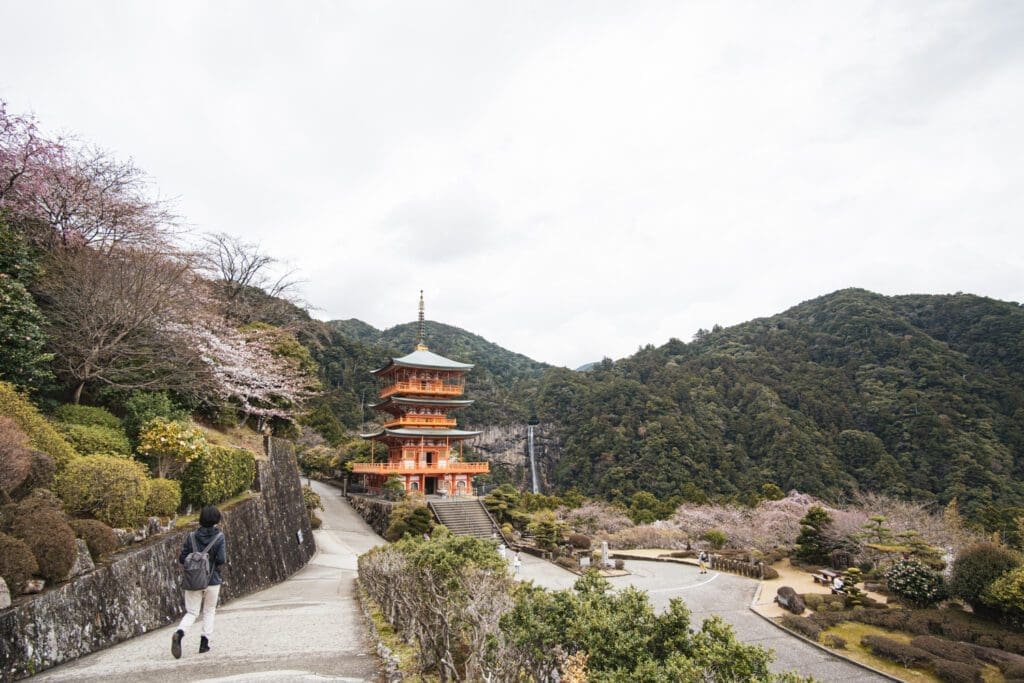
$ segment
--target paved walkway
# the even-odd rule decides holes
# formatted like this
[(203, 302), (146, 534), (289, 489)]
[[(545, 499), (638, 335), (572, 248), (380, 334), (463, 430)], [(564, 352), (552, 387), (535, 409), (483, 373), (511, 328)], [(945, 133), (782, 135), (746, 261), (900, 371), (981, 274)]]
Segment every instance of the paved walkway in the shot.
[(315, 532), (318, 552), (308, 565), (288, 580), (276, 586), (234, 601), (218, 610), (212, 651), (201, 656), (197, 652), (201, 624), (193, 625), (183, 644), (183, 658), (175, 661), (170, 653), (170, 640), (176, 626), (168, 626), (43, 673), (37, 677), (38, 681), (381, 681), (375, 643), (371, 643), (353, 591), (357, 556), (382, 541), (332, 488), (312, 482), (324, 502), (323, 527)]
[[(754, 580), (719, 572), (700, 575), (697, 567), (677, 563), (636, 560), (625, 560), (630, 575), (607, 579), (614, 587), (621, 588), (631, 585), (647, 591), (656, 610), (666, 609), (671, 598), (683, 598), (692, 613), (695, 628), (707, 617), (718, 615), (731, 624), (739, 640), (773, 649), (776, 656), (771, 668), (778, 672), (795, 670), (823, 681), (862, 682), (887, 680), (854, 665), (838, 659), (786, 633), (750, 611), (749, 607), (759, 584)], [(553, 589), (570, 588), (579, 576), (553, 564), (524, 553), (521, 578), (532, 580), (539, 585)]]

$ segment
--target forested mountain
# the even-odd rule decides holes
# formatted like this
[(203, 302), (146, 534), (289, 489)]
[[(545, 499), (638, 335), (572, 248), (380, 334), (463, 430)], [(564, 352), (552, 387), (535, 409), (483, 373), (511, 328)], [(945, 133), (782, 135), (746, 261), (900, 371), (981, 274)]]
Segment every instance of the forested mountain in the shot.
[(661, 497), (681, 493), (686, 497), (754, 492), (767, 482), (836, 500), (867, 489), (945, 503), (955, 496), (966, 513), (976, 517), (997, 508), (1024, 503), (1024, 310), (1019, 305), (970, 295), (886, 297), (861, 290), (843, 290), (799, 305), (779, 315), (697, 335), (692, 344), (674, 340), (660, 347), (650, 346), (616, 363), (607, 360), (586, 374), (551, 369), (544, 375), (536, 402), (542, 420), (553, 432), (559, 451), (552, 461), (552, 482), (615, 498), (648, 489)]

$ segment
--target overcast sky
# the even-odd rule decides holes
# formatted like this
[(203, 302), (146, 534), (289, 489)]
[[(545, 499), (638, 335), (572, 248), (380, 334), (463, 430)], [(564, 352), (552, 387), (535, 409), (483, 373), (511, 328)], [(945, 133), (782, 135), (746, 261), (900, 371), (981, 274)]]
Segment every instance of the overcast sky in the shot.
[(809, 298), (853, 285), (888, 294), (970, 292), (1019, 302), (1024, 294), (1024, 2), (830, 2), (427, 2), (0, 1), (0, 95), (13, 113), (33, 112), (48, 131), (68, 131), (139, 163), (195, 231), (225, 231), (249, 238), (301, 270), (305, 297), (323, 319), (356, 317), (381, 328), (415, 319), (418, 290), (426, 290), (427, 318), (459, 326), (538, 360), (573, 367), (606, 356), (619, 359), (643, 345), (776, 313)]

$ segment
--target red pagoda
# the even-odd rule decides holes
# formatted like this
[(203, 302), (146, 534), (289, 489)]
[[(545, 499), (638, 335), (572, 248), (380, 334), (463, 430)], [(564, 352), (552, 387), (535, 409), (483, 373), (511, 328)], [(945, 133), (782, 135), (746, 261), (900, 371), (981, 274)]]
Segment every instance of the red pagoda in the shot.
[(419, 334), (416, 349), (408, 355), (393, 359), (385, 366), (372, 372), (379, 380), (381, 401), (371, 407), (384, 414), (384, 424), (379, 431), (360, 436), (384, 444), (387, 450), (387, 462), (353, 463), (353, 473), (362, 474), (369, 492), (379, 493), (388, 477), (399, 476), (407, 493), (419, 493), (427, 495), (457, 496), (472, 494), (472, 476), (489, 472), (488, 462), (465, 462), (462, 458), (462, 442), (481, 433), (456, 429), (456, 419), (449, 416), (449, 411), (471, 405), (473, 401), (459, 398), (464, 392), (464, 376), (474, 365), (460, 363), (431, 352), (423, 342), (423, 300), (421, 291), (419, 314)]

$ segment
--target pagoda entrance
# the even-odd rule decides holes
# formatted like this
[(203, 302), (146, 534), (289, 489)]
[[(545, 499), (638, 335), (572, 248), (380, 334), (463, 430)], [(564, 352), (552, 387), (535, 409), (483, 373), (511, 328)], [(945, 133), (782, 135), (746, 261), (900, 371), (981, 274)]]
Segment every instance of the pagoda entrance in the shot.
[(437, 488), (437, 477), (425, 477), (425, 487), (424, 491), (426, 495), (435, 495)]

